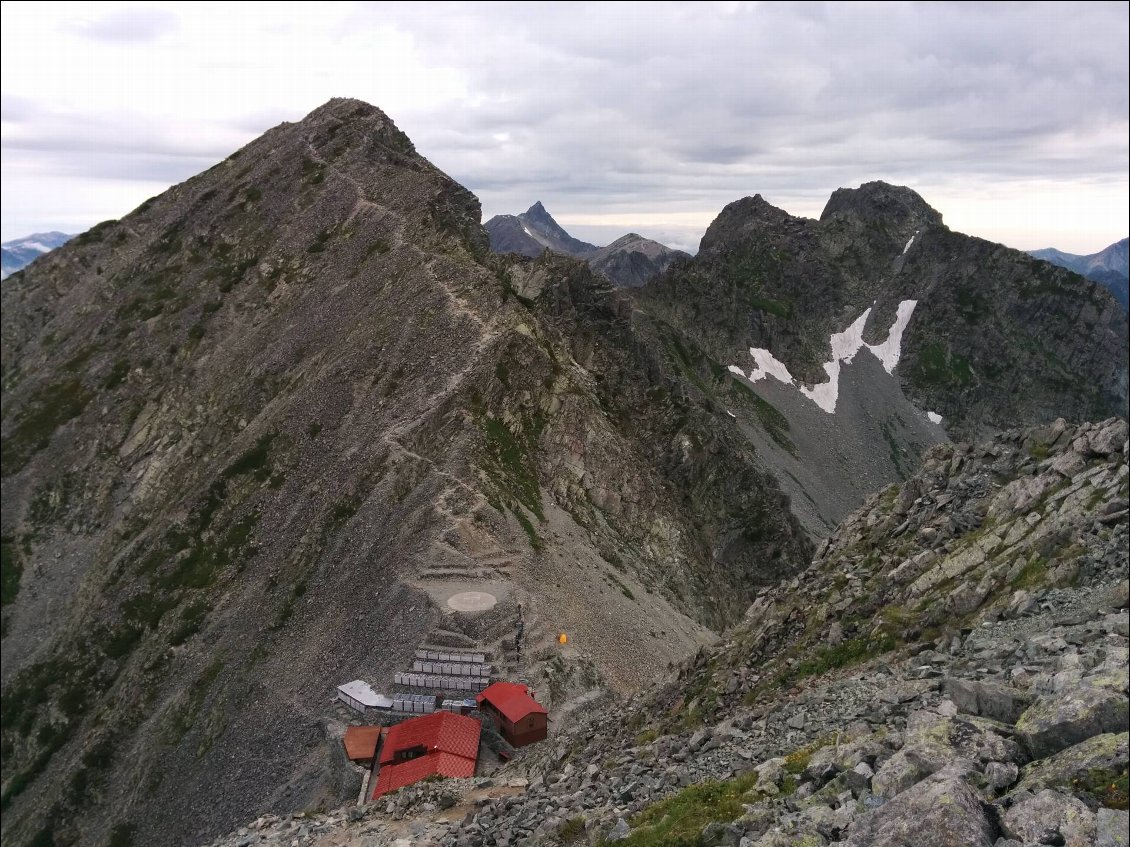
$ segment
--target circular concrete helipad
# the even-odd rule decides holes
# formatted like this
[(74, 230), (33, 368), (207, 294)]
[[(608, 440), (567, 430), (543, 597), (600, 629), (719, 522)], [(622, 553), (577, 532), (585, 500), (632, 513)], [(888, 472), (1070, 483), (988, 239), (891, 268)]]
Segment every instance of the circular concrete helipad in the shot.
[(489, 610), (498, 602), (494, 594), (482, 591), (465, 591), (453, 595), (447, 600), (447, 604), (455, 611), (464, 612), (472, 612)]

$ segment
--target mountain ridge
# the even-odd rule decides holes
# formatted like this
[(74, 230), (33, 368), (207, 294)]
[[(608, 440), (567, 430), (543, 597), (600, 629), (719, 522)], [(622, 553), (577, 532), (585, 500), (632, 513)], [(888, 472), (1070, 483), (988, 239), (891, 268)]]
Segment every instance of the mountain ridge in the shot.
[(537, 201), (525, 212), (518, 215), (496, 215), (486, 222), (485, 227), (490, 235), (492, 250), (497, 253), (516, 253), (536, 258), (546, 250), (584, 260), (588, 265), (620, 287), (637, 287), (645, 284), (678, 260), (690, 257), (686, 254), (634, 233), (620, 237), (610, 244), (600, 248), (573, 238), (551, 216), (541, 202)]
[(1123, 239), (1094, 254), (1082, 255), (1066, 253), (1053, 248), (1031, 251), (1030, 255), (1076, 272), (1107, 287), (1124, 308), (1130, 311), (1130, 258), (1130, 239)]
[[(335, 804), (358, 788), (338, 767), (337, 714), (325, 704), (335, 685), (362, 676), (386, 687), (421, 643), (483, 645), (507, 675), (522, 676), (562, 698), (597, 684), (629, 691), (736, 619), (756, 589), (799, 567), (812, 549), (771, 478), (717, 412), (690, 398), (683, 377), (636, 339), (624, 296), (580, 262), (550, 254), (535, 260), (491, 255), (476, 198), (421, 157), (385, 113), (366, 104), (339, 99), (278, 128), (119, 220), (104, 222), (17, 275), (2, 291), (4, 627), (4, 841), (98, 842), (128, 824), (143, 844), (203, 841), (254, 813)], [(462, 614), (448, 600), (469, 590), (496, 598), (489, 611)], [(506, 650), (520, 607), (527, 626), (522, 653)], [(570, 653), (554, 647), (561, 630), (570, 633)]]

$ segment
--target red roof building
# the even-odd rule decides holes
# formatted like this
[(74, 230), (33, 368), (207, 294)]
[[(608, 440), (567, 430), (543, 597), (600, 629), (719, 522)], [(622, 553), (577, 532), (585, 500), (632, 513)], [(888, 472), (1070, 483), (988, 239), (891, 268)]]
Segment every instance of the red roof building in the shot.
[(386, 730), (379, 758), (380, 767), (372, 797), (373, 801), (385, 794), (433, 775), (458, 778), (474, 777), (477, 760), (481, 725), (473, 718), (447, 712), (436, 712), (424, 717), (409, 719)]
[(532, 697), (526, 685), (506, 682), (496, 682), (477, 695), (476, 700), (480, 710), (494, 718), (503, 737), (515, 748), (547, 738), (548, 711)]
[(380, 738), (382, 729), (380, 726), (352, 726), (347, 728), (343, 739), (343, 743), (347, 757), (353, 762), (369, 765), (373, 762)]

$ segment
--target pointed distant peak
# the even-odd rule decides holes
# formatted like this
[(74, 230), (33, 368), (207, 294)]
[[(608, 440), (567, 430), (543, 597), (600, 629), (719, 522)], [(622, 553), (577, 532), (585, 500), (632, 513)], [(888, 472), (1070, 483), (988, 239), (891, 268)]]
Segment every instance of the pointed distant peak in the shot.
[(537, 201), (521, 216), (536, 221), (544, 221), (556, 223), (553, 218), (543, 205), (541, 201)]
[(820, 217), (821, 222), (837, 215), (853, 216), (866, 221), (884, 221), (900, 225), (912, 225), (916, 228), (942, 225), (942, 215), (927, 204), (919, 194), (908, 187), (892, 185), (880, 180), (862, 184), (858, 189), (841, 188), (834, 191)]

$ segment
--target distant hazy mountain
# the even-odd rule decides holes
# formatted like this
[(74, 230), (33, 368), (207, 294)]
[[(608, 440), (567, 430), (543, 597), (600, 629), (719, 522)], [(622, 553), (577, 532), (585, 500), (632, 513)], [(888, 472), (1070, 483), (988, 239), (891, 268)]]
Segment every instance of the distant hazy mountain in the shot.
[(533, 257), (540, 256), (547, 248), (553, 252), (580, 258), (597, 250), (596, 246), (573, 238), (558, 224), (539, 201), (535, 203), (525, 212), (518, 215), (502, 215), (491, 218), (485, 225), (489, 234), (492, 251), (499, 253), (513, 252)]
[(1122, 239), (1097, 253), (1088, 255), (1077, 255), (1063, 252), (1053, 248), (1031, 251), (1031, 255), (1078, 273), (1109, 288), (1125, 310), (1130, 310), (1130, 293), (1128, 283), (1130, 279), (1130, 264), (1128, 264), (1128, 246), (1130, 239)]
[(26, 266), (40, 256), (66, 243), (73, 235), (52, 231), (45, 233), (36, 233), (26, 237), (3, 243), (0, 247), (0, 255), (2, 255), (2, 271), (0, 279), (5, 279)]
[(584, 257), (590, 266), (620, 286), (627, 287), (641, 286), (664, 271), (678, 258), (689, 258), (689, 254), (668, 247), (660, 243), (643, 237), (635, 233), (630, 233)]
[(689, 255), (634, 233), (628, 234), (601, 248), (574, 238), (558, 224), (539, 201), (519, 215), (501, 215), (491, 218), (485, 225), (490, 237), (491, 249), (497, 253), (515, 253), (538, 258), (545, 250), (582, 259), (619, 287), (639, 287), (662, 272), (677, 258)]

